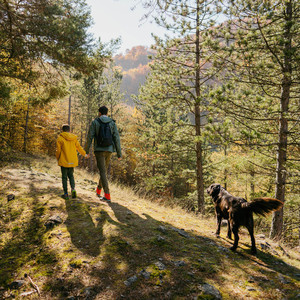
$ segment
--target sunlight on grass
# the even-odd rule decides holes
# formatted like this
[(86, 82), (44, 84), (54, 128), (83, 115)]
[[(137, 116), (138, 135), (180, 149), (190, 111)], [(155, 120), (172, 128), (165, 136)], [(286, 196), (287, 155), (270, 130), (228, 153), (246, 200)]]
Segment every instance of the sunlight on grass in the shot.
[[(245, 229), (241, 230), (240, 246), (235, 254), (228, 249), (233, 242), (226, 238), (226, 227), (222, 227), (220, 239), (215, 238), (216, 221), (213, 215), (206, 217), (175, 207), (165, 206), (161, 203), (138, 196), (130, 188), (111, 183), (112, 204), (108, 204), (100, 201), (94, 194), (98, 176), (77, 168), (75, 173), (78, 195), (77, 199), (64, 200), (60, 196), (62, 192), (60, 170), (53, 158), (37, 158), (32, 160), (30, 168), (19, 163), (3, 167), (1, 175), (6, 177), (6, 184), (0, 195), (1, 232), (0, 245), (0, 271), (1, 285), (5, 286), (28, 273), (40, 288), (46, 299), (60, 299), (74, 294), (84, 296), (86, 289), (91, 287), (101, 297), (108, 299), (115, 299), (122, 294), (137, 300), (139, 295), (150, 298), (158, 292), (163, 294), (171, 290), (179, 297), (201, 295), (198, 287), (203, 283), (211, 284), (222, 292), (223, 299), (240, 299), (245, 296), (254, 299), (279, 299), (288, 295), (292, 300), (299, 285), (294, 274), (300, 273), (299, 254), (282, 244), (289, 257), (283, 253), (278, 244), (267, 239), (271, 249), (277, 251), (277, 255), (266, 250), (260, 251), (256, 257), (250, 255), (250, 238)], [(49, 228), (45, 228), (45, 222), (51, 217), (61, 217), (62, 223)], [(17, 197), (8, 204), (5, 196), (13, 191)], [(133, 288), (127, 288), (124, 282), (129, 278), (134, 278)], [(280, 279), (283, 273), (286, 279)], [(260, 250), (259, 239), (257, 243)]]

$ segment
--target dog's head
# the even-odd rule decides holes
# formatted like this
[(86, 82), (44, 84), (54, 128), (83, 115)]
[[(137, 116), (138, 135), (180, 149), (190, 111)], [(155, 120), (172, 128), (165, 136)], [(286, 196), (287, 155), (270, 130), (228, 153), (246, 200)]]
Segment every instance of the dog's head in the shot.
[(219, 193), (221, 189), (222, 188), (220, 184), (216, 183), (214, 183), (210, 185), (207, 189), (207, 193), (213, 197), (219, 194)]

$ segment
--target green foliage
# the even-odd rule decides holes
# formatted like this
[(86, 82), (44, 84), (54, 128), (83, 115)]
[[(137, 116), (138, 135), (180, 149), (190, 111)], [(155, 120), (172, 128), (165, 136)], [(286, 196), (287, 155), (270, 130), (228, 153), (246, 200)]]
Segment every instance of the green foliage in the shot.
[(197, 195), (198, 209), (201, 210), (204, 206), (204, 186), (207, 182), (209, 170), (204, 168), (209, 159), (209, 136), (205, 131), (204, 127), (209, 117), (208, 103), (207, 99), (211, 86), (210, 82), (218, 71), (214, 68), (208, 68), (211, 58), (215, 53), (208, 48), (209, 39), (206, 32), (212, 24), (211, 19), (220, 12), (218, 2), (196, 1), (160, 1), (162, 5), (158, 5), (161, 15), (156, 18), (157, 23), (161, 24), (174, 32), (178, 36), (163, 40), (155, 36), (156, 44), (152, 47), (156, 54), (151, 65), (151, 71), (144, 86), (140, 90), (137, 103), (145, 117), (141, 130), (142, 134), (140, 138), (143, 142), (142, 156), (146, 159), (138, 165), (138, 170), (144, 174), (144, 182), (148, 189), (152, 188), (163, 193), (171, 187), (175, 197), (184, 197), (196, 189)]
[(39, 71), (35, 70), (35, 66), (39, 63), (46, 60), (49, 63), (55, 65), (59, 64), (75, 67), (82, 71), (86, 71), (92, 66), (88, 59), (88, 55), (91, 44), (91, 39), (87, 32), (87, 30), (91, 23), (90, 13), (86, 5), (85, 1), (79, 0), (74, 1), (70, 0), (59, 1), (33, 0), (25, 2), (10, 1), (5, 5), (1, 5), (1, 35), (0, 64), (1, 76), (18, 78), (24, 80), (30, 81), (38, 76)]

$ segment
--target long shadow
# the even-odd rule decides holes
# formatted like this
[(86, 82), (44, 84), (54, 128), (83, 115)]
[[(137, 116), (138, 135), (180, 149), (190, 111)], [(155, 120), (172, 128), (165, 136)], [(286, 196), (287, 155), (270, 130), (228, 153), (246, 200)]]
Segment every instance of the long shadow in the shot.
[[(216, 244), (210, 239), (199, 237), (187, 238), (179, 235), (176, 231), (170, 230), (164, 233), (159, 231), (159, 226), (173, 227), (171, 225), (156, 220), (147, 214), (139, 215), (127, 208), (117, 203), (112, 202), (109, 205), (113, 212), (117, 222), (108, 217), (107, 221), (113, 223), (118, 229), (119, 235), (110, 237), (106, 244), (105, 254), (102, 259), (101, 268), (94, 268), (89, 274), (95, 278), (98, 283), (92, 287), (94, 294), (90, 295), (89, 299), (96, 299), (98, 294), (113, 283), (114, 293), (113, 299), (168, 299), (165, 294), (176, 285), (177, 296), (180, 297), (186, 296), (188, 286), (194, 281), (187, 274), (190, 269), (200, 269), (199, 278), (194, 278), (196, 282), (200, 282), (206, 278), (217, 272), (217, 268), (209, 262), (202, 261), (194, 263), (193, 260), (197, 261), (203, 258), (202, 249), (206, 253), (210, 251)], [(134, 286), (134, 288), (127, 288), (123, 281), (139, 273), (150, 266), (154, 271), (153, 275), (150, 279), (146, 279), (139, 275), (138, 276), (142, 286)], [(151, 280), (150, 286), (160, 286), (159, 290), (151, 288), (144, 289), (142, 280)], [(169, 270), (160, 270), (157, 266), (158, 261), (164, 263)], [(221, 258), (215, 258), (217, 267), (221, 263)], [(181, 266), (176, 266), (177, 261), (181, 263), (184, 260), (186, 264)], [(125, 267), (120, 270), (120, 264)], [(160, 236), (165, 236), (162, 240)], [(197, 244), (198, 248), (193, 245)]]
[[(42, 217), (45, 211), (45, 208), (36, 195), (42, 195), (48, 193), (48, 191), (41, 192), (36, 189), (32, 183), (30, 186), (30, 194), (32, 195), (33, 199), (29, 206), (32, 207), (30, 219), (25, 223), (23, 219), (11, 230), (12, 236), (9, 241), (4, 244), (0, 251), (0, 285), (6, 286), (13, 280), (19, 269), (26, 265), (34, 264), (36, 262), (42, 267), (47, 267), (47, 273), (51, 274), (51, 266), (57, 262), (56, 254), (45, 246), (44, 236), (46, 232), (46, 229), (42, 221)], [(20, 201), (20, 205), (22, 203), (22, 199), (15, 199), (13, 202), (6, 204), (5, 211), (6, 209), (6, 217), (8, 222), (16, 221), (22, 214), (23, 210), (27, 210), (25, 202), (20, 210), (12, 209), (11, 206), (15, 205), (16, 201)], [(30, 274), (30, 269), (28, 271)]]
[[(280, 259), (275, 257), (270, 254), (259, 251), (257, 259), (250, 254), (250, 248), (246, 250), (241, 249), (234, 253), (213, 239), (180, 230), (167, 223), (161, 222), (146, 214), (140, 216), (129, 209), (117, 203), (111, 202), (110, 206), (118, 223), (108, 218), (108, 222), (112, 222), (119, 228), (119, 236), (110, 238), (107, 244), (109, 248), (102, 261), (102, 267), (91, 271), (91, 276), (96, 277), (101, 284), (93, 287), (94, 295), (89, 298), (94, 300), (98, 294), (114, 281), (115, 299), (168, 299), (173, 299), (174, 294), (168, 298), (167, 294), (176, 286), (176, 297), (186, 297), (190, 291), (190, 286), (213, 279), (222, 285), (224, 267), (232, 264), (250, 277), (253, 272), (258, 272), (258, 278), (265, 278), (266, 273), (270, 276), (276, 272), (286, 274), (290, 279), (288, 286), (283, 286), (279, 278), (275, 277), (277, 284), (286, 289), (288, 295), (294, 295), (297, 286), (293, 280), (299, 276), (300, 270), (286, 264)], [(138, 275), (138, 283), (132, 288), (126, 288), (123, 281), (130, 277), (138, 274), (142, 270), (159, 261), (163, 262), (168, 270), (165, 276), (164, 271), (157, 270), (157, 279), (159, 289), (145, 289), (145, 280), (142, 275)], [(253, 261), (255, 269), (248, 274), (245, 268), (247, 261)], [(121, 260), (127, 267), (120, 282), (120, 270), (118, 266)], [(268, 289), (273, 285), (269, 281), (261, 283)], [(162, 226), (168, 228), (167, 232), (162, 232), (158, 229)], [(183, 261), (187, 264), (179, 267), (174, 264)], [(153, 280), (151, 276), (152, 283), (153, 287)]]
[(68, 215), (67, 219), (65, 223), (70, 234), (71, 240), (74, 246), (84, 253), (91, 256), (95, 257), (100, 254), (100, 248), (101, 244), (105, 241), (103, 234), (103, 225), (107, 218), (107, 214), (103, 209), (100, 213), (100, 215), (97, 219), (98, 223), (95, 224), (90, 214), (88, 205), (79, 198), (65, 201), (65, 204)]
[[(247, 242), (242, 242), (238, 243), (247, 247), (249, 249), (243, 250), (239, 247), (238, 247), (235, 253), (241, 258), (249, 260), (262, 267), (264, 267), (276, 272), (287, 275), (295, 280), (299, 280), (300, 273), (300, 269), (291, 265), (289, 265), (282, 260), (282, 259), (275, 256), (268, 252), (257, 249), (257, 253), (255, 256), (251, 254), (251, 241)], [(233, 241), (221, 237), (219, 238), (227, 243), (233, 244)], [(251, 238), (248, 236), (249, 240)]]

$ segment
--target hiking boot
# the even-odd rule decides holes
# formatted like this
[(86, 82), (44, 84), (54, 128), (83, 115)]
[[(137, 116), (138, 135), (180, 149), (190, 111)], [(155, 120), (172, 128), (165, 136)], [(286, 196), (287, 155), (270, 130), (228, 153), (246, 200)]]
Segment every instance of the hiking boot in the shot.
[(77, 194), (76, 190), (72, 190), (72, 198), (77, 198)]
[(99, 197), (101, 198), (99, 199), (108, 203), (111, 203), (111, 199), (107, 199), (104, 195), (103, 197)]
[(69, 200), (69, 196), (68, 193), (66, 193), (61, 196), (61, 197), (66, 200)]
[(100, 199), (101, 195), (100, 197), (101, 191), (102, 190), (97, 187), (96, 192), (96, 194)]
[(100, 199), (102, 200), (110, 203), (111, 201), (110, 194), (105, 193), (104, 195), (105, 196)]

